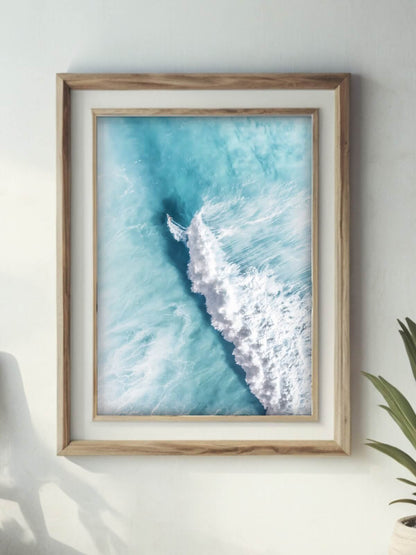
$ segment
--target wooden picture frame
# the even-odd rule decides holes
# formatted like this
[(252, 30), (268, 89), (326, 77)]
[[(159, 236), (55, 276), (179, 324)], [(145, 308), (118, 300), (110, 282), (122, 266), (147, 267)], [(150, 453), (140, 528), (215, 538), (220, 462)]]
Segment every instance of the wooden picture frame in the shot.
[[(349, 74), (57, 74), (57, 259), (58, 281), (57, 293), (58, 313), (58, 454), (67, 456), (84, 455), (182, 454), (195, 455), (279, 454), (348, 454), (350, 449), (349, 350), (349, 206), (348, 162), (349, 148)], [(179, 91), (238, 91), (243, 90), (266, 91), (328, 91), (333, 97), (335, 130), (334, 135), (333, 185), (334, 189), (333, 224), (335, 252), (334, 263), (334, 346), (333, 437), (322, 439), (155, 439), (74, 439), (71, 432), (71, 298), (72, 294), (71, 273), (71, 91), (147, 91)], [(313, 215), (312, 241), (314, 254), (312, 266), (314, 307), (312, 317), (315, 324), (313, 328), (313, 413), (309, 416), (264, 416), (254, 417), (214, 416), (145, 417), (104, 416), (97, 413), (97, 375), (95, 310), (92, 341), (94, 354), (92, 415), (94, 422), (134, 420), (191, 420), (202, 422), (208, 419), (253, 421), (266, 419), (270, 422), (316, 421), (318, 417), (317, 381), (318, 376), (317, 346), (318, 342), (317, 263), (318, 235), (317, 222), (318, 210), (318, 110), (311, 106), (299, 108), (173, 108), (166, 109), (114, 108), (92, 108), (94, 136), (93, 150), (95, 159), (95, 128), (98, 115), (239, 115), (243, 113), (255, 115), (268, 114), (311, 114), (313, 118), (314, 161), (313, 168)], [(96, 209), (94, 201), (94, 271), (93, 298), (96, 307)], [(95, 200), (95, 173), (92, 179)]]

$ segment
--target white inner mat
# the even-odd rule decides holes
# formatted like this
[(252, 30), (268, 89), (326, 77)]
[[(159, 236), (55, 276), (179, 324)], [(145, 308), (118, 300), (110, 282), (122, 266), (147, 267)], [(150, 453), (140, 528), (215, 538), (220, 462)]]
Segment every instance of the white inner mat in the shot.
[[(71, 265), (71, 440), (101, 439), (112, 440), (168, 439), (172, 440), (201, 439), (207, 440), (242, 439), (252, 440), (305, 439), (332, 439), (334, 427), (334, 326), (335, 318), (334, 269), (335, 236), (334, 153), (335, 112), (333, 91), (311, 91), (245, 90), (241, 91), (71, 91), (72, 168)], [(174, 421), (135, 421), (97, 422), (92, 420), (93, 406), (93, 145), (92, 108), (172, 108), (319, 108), (319, 347), (319, 422), (306, 422)]]

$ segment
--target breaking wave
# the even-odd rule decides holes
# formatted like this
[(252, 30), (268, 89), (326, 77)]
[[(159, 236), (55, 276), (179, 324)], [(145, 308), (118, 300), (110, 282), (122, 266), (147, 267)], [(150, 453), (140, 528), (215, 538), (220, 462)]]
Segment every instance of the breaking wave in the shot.
[(219, 238), (204, 221), (202, 208), (192, 219), (188, 228), (184, 228), (168, 216), (167, 225), (175, 240), (184, 242), (189, 250), (188, 274), (193, 292), (203, 295), (212, 326), (221, 333), (225, 340), (234, 345), (233, 355), (236, 362), (245, 372), (245, 378), (251, 392), (262, 404), (268, 415), (281, 414), (311, 414), (311, 386), (310, 311), (311, 301), (309, 289), (278, 282), (267, 268), (260, 270), (252, 266), (244, 269), (238, 264), (229, 261)]

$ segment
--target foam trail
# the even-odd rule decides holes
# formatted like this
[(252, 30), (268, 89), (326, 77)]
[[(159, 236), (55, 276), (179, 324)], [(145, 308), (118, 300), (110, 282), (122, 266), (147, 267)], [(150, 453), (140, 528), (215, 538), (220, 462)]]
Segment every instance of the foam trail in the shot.
[(181, 241), (186, 242), (186, 228), (185, 228), (173, 220), (171, 216), (167, 213), (167, 223), (169, 230), (175, 239), (177, 241)]
[(259, 270), (253, 267), (242, 271), (239, 265), (228, 261), (219, 239), (203, 221), (203, 209), (195, 214), (188, 228), (184, 228), (167, 216), (167, 225), (174, 238), (185, 243), (189, 251), (188, 276), (192, 285), (192, 291), (204, 295), (207, 311), (211, 318), (212, 326), (221, 333), (226, 340), (234, 345), (233, 355), (237, 364), (243, 368), (249, 388), (265, 408), (267, 414), (311, 414), (310, 317), (310, 294), (305, 290), (295, 290), (293, 286), (279, 283), (265, 270)]

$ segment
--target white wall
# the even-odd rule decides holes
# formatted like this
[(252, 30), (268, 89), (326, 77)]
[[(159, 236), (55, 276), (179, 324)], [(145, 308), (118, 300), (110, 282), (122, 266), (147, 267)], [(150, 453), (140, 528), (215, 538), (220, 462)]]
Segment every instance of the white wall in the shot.
[[(296, 555), (307, 552), (313, 555), (383, 554), (396, 516), (413, 512), (405, 506), (388, 507), (386, 502), (408, 491), (393, 478), (407, 473), (362, 445), (366, 436), (400, 442), (393, 426), (375, 405), (380, 400), (358, 374), (361, 369), (380, 372), (404, 388), (415, 401), (415, 391), (395, 323), (396, 316), (416, 315), (415, 261), (416, 211), (416, 71), (416, 3), (412, 0), (100, 0), (0, 1), (0, 90), (0, 297), (1, 301), (0, 358), (0, 552), (14, 554), (143, 554), (147, 555), (262, 554)], [(244, 457), (238, 458), (59, 458), (55, 456), (56, 419), (55, 266), (55, 73), (67, 71), (214, 71), (296, 71), (352, 71), (352, 333), (353, 455), (349, 458)]]

